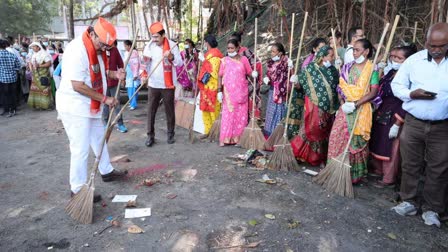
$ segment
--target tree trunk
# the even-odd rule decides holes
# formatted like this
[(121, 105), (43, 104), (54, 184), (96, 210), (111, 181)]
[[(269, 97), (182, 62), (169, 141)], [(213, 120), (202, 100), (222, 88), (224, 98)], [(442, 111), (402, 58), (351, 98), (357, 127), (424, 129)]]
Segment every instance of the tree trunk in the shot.
[(69, 16), (69, 38), (70, 40), (74, 38), (75, 37), (74, 30), (74, 5), (73, 0), (69, 0), (68, 12)]

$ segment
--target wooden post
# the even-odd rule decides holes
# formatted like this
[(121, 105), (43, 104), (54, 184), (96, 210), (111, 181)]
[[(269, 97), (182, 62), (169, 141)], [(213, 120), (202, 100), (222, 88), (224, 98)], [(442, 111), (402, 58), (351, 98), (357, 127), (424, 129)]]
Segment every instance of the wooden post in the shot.
[(416, 41), (416, 36), (417, 32), (418, 22), (415, 22), (413, 33), (413, 40), (412, 40), (414, 44)]

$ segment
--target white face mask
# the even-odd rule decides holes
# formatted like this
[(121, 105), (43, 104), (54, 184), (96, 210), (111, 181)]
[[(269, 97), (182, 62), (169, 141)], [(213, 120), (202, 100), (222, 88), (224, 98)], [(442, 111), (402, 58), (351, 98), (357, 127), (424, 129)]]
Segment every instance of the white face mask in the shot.
[(237, 52), (231, 52), (233, 53), (228, 53), (228, 56), (233, 57), (235, 57), (237, 54)]
[(271, 58), (273, 59), (271, 60), (275, 61), (279, 61), (280, 60), (280, 56), (277, 55)]
[(189, 44), (185, 45), (185, 49), (189, 49), (191, 47), (188, 45)]
[(44, 46), (48, 46), (48, 42), (42, 42)]
[(358, 64), (360, 64), (364, 62), (365, 61), (365, 57), (362, 55), (356, 59), (355, 62)]
[(328, 68), (332, 66), (331, 62), (329, 61), (324, 61), (323, 64), (326, 68)]
[(54, 54), (56, 52), (54, 50), (50, 50), (48, 51), (50, 54)]
[(394, 61), (391, 61), (390, 65), (392, 69), (397, 70), (399, 69), (402, 63), (398, 63)]

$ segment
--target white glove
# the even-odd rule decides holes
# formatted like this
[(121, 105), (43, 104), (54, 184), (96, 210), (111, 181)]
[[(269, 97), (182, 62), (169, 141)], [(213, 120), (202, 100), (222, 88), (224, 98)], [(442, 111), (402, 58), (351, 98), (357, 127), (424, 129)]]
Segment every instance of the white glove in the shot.
[(379, 62), (377, 65), (379, 69), (386, 69), (384, 68), (388, 65), (384, 62)]
[(223, 93), (222, 92), (218, 92), (217, 97), (218, 102), (221, 103), (222, 103), (223, 97)]
[(355, 104), (354, 102), (345, 102), (341, 107), (344, 113), (347, 114), (354, 113), (352, 112), (356, 109)]
[(254, 70), (253, 72), (252, 70), (252, 74), (251, 74), (253, 78), (257, 78), (258, 76), (258, 72)]
[(299, 82), (298, 77), (297, 75), (292, 75), (290, 79), (290, 82), (294, 83), (298, 83)]
[(291, 69), (294, 67), (293, 62), (291, 59), (288, 59), (288, 68)]
[(268, 84), (270, 81), (268, 77), (264, 77), (263, 79), (263, 83), (267, 85), (268, 85)]
[(340, 68), (342, 64), (342, 60), (339, 58), (338, 57), (335, 61), (335, 66), (336, 68)]
[(198, 58), (200, 61), (204, 61), (205, 59), (204, 55), (201, 51), (198, 56)]
[(399, 132), (400, 126), (399, 126), (395, 124), (390, 128), (389, 135), (389, 139), (392, 139), (397, 137)]

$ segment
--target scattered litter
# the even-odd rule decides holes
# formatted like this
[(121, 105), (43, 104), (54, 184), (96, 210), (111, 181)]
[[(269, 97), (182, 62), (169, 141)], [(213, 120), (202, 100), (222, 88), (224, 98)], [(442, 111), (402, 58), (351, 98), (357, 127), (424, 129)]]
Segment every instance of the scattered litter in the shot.
[(146, 220), (146, 218), (142, 218), (140, 219), (142, 222)]
[(143, 185), (150, 187), (160, 182), (160, 179), (158, 178), (152, 178), (148, 179), (145, 179), (143, 183)]
[(257, 179), (256, 182), (259, 182), (269, 184), (276, 184), (277, 182), (276, 180), (272, 179), (271, 180), (267, 174), (264, 174), (262, 177), (262, 179)]
[(103, 202), (102, 200), (101, 205), (103, 208), (107, 207), (107, 204), (104, 200)]
[(300, 221), (292, 219), (288, 219), (288, 228), (290, 229), (294, 229), (298, 227), (300, 223)]
[(318, 175), (318, 172), (308, 169), (305, 169), (304, 172), (305, 173), (309, 175), (314, 176)]
[(136, 201), (137, 195), (115, 195), (115, 196), (112, 200), (112, 202), (117, 203), (126, 203), (130, 201)]
[(173, 193), (168, 193), (166, 196), (166, 198), (171, 199), (173, 199), (177, 197), (177, 195)]
[(370, 233), (373, 231), (370, 229), (368, 229), (367, 232)]
[(286, 248), (285, 252), (294, 252), (292, 249), (288, 248)]
[(253, 220), (248, 221), (248, 224), (252, 226), (256, 226), (258, 223), (256, 219), (251, 219)]
[(275, 215), (271, 214), (265, 214), (265, 218), (272, 220), (274, 220), (276, 218)]
[(125, 208), (133, 208), (137, 207), (137, 204), (135, 200), (133, 200), (135, 201), (131, 200), (127, 202), (125, 206)]
[(391, 239), (396, 240), (397, 238), (397, 236), (393, 233), (388, 233), (387, 236)]
[(124, 163), (132, 161), (127, 157), (129, 156), (125, 154), (123, 155), (114, 156), (114, 157), (110, 159), (111, 164), (112, 163), (120, 163), (118, 162)]
[(382, 227), (377, 227), (378, 230), (382, 230)]
[(268, 160), (266, 157), (262, 156), (260, 156), (256, 157), (253, 161), (252, 159), (251, 164), (255, 166), (258, 169), (263, 170), (267, 168)]
[(51, 246), (47, 248), (47, 250), (51, 250), (55, 247)]
[(86, 243), (82, 246), (85, 247), (89, 247), (89, 245), (90, 244)]
[(143, 123), (143, 121), (139, 120), (130, 120), (129, 123), (131, 124), (138, 125), (142, 125)]
[(192, 180), (197, 174), (197, 170), (195, 169), (188, 169), (180, 171), (181, 175), (181, 180), (185, 182)]
[(125, 218), (137, 218), (151, 216), (151, 208), (139, 208), (135, 209), (125, 209)]
[(258, 245), (263, 241), (259, 241), (257, 242), (252, 242), (248, 244), (234, 245), (229, 246), (215, 247), (211, 249), (218, 250), (224, 249), (239, 248), (254, 248), (258, 247)]
[(111, 221), (113, 220), (113, 216), (108, 216), (107, 218), (106, 216), (106, 221), (110, 222)]
[(290, 190), (290, 193), (294, 195), (298, 195), (292, 190)]
[(128, 233), (136, 234), (145, 233), (143, 232), (145, 231), (138, 226), (136, 225), (132, 225), (128, 227)]

